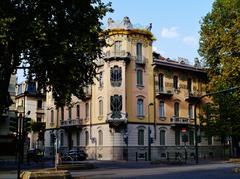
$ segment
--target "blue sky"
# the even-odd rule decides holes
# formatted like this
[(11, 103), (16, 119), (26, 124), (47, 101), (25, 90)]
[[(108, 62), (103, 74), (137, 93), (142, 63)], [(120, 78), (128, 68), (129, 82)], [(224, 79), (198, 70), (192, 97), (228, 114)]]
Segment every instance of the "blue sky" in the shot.
[[(115, 11), (112, 13), (108, 13), (106, 17), (103, 19), (103, 23), (106, 24), (109, 17), (113, 18), (113, 20), (117, 20), (121, 21), (124, 16), (128, 16), (133, 24), (140, 24), (144, 27), (151, 23), (152, 23), (152, 31), (154, 35), (157, 39), (153, 44), (153, 49), (160, 53), (165, 57), (168, 57), (172, 59), (175, 59), (179, 57), (183, 57), (188, 59), (191, 64), (196, 56), (200, 58), (197, 51), (199, 47), (198, 43), (199, 39), (200, 23), (201, 19), (209, 12), (211, 11), (213, 0), (146, 0), (112, 0), (112, 7)], [(103, 2), (111, 2), (108, 0), (103, 0)]]
[[(200, 21), (209, 11), (211, 11), (213, 0), (146, 0), (112, 0), (112, 7), (115, 11), (112, 13), (108, 13), (103, 20), (104, 25), (106, 26), (109, 17), (116, 21), (121, 21), (123, 17), (128, 16), (133, 24), (144, 27), (152, 23), (152, 32), (157, 39), (153, 44), (153, 49), (158, 52), (165, 57), (168, 57), (172, 59), (176, 59), (179, 57), (183, 57), (188, 59), (190, 63), (193, 63), (194, 58), (199, 56), (197, 51), (199, 47), (198, 43), (199, 39)], [(21, 71), (18, 75), (18, 83), (23, 80)], [(103, 0), (103, 2), (111, 2), (108, 0)]]

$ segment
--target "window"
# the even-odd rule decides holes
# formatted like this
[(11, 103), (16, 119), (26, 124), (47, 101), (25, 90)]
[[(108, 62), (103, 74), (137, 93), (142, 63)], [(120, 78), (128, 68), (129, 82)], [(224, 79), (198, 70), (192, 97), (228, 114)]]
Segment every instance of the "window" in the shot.
[(110, 81), (111, 79), (111, 84), (113, 87), (117, 87), (121, 86), (122, 79), (121, 68), (122, 67), (115, 66), (113, 67), (111, 67), (111, 74)]
[(86, 118), (89, 118), (89, 103), (86, 103), (85, 106), (85, 110)]
[(37, 122), (41, 122), (42, 118), (41, 120), (41, 117), (37, 117)]
[(142, 117), (144, 116), (144, 110), (143, 103), (143, 99), (139, 98), (138, 100), (137, 98), (137, 116)]
[(165, 132), (166, 134), (165, 130), (160, 130), (160, 145), (165, 145)]
[(164, 101), (160, 101), (159, 112), (159, 117), (165, 117), (164, 105)]
[(180, 103), (176, 102), (174, 104), (174, 115), (175, 117), (179, 117), (179, 104)]
[(160, 92), (164, 91), (164, 80), (163, 82), (164, 75), (163, 74), (159, 74), (159, 78), (158, 76), (159, 80), (159, 91), (162, 91)]
[(181, 131), (177, 130), (175, 132), (175, 145), (180, 145), (180, 132)]
[(192, 92), (192, 79), (190, 78), (188, 78), (187, 82), (187, 86), (188, 92)]
[(36, 91), (36, 83), (34, 82), (29, 82), (26, 86), (26, 91), (29, 93), (35, 93)]
[(213, 138), (211, 137), (213, 136), (209, 136), (208, 139), (208, 145), (212, 145)]
[(81, 132), (77, 131), (76, 136), (76, 141), (78, 147), (80, 144), (80, 133)]
[(52, 133), (50, 133), (50, 146), (53, 146), (55, 141), (55, 135)]
[(143, 71), (139, 69), (137, 71), (137, 85), (142, 86), (143, 86)]
[(99, 87), (103, 87), (103, 72), (100, 72), (99, 75)]
[(101, 146), (103, 145), (103, 134), (102, 130), (99, 130), (98, 133), (98, 145)]
[(141, 43), (137, 43), (136, 46), (136, 55), (137, 59), (136, 60), (140, 62), (142, 62), (142, 44)]
[(38, 109), (42, 109), (42, 100), (38, 100), (37, 103), (37, 107)]
[(174, 76), (173, 79), (173, 87), (174, 89), (178, 89), (178, 76)]
[(54, 123), (54, 110), (51, 110), (51, 121), (49, 122)]
[(139, 129), (138, 132), (138, 145), (144, 145), (144, 130), (143, 129)]
[(60, 136), (60, 145), (63, 146), (64, 146), (64, 133), (61, 133)]
[(194, 133), (195, 132), (191, 131), (189, 133), (189, 143), (190, 145), (194, 145)]
[(188, 112), (189, 118), (193, 118), (193, 105), (191, 104), (189, 104), (188, 108)]
[(99, 116), (103, 116), (103, 100), (99, 100)]
[(115, 55), (117, 56), (121, 55), (122, 47), (122, 42), (120, 41), (115, 41), (114, 48)]
[(115, 96), (111, 96), (111, 104), (110, 108), (112, 112), (111, 118), (121, 118), (122, 102), (122, 96), (120, 95), (113, 95)]
[(88, 146), (89, 144), (89, 132), (87, 131), (85, 131), (85, 145)]
[(68, 107), (68, 119), (72, 119), (72, 108), (70, 107)]
[(63, 122), (64, 118), (64, 107), (61, 107), (61, 119)]
[(76, 108), (76, 114), (77, 118), (80, 118), (80, 105), (78, 105), (76, 106), (77, 110)]

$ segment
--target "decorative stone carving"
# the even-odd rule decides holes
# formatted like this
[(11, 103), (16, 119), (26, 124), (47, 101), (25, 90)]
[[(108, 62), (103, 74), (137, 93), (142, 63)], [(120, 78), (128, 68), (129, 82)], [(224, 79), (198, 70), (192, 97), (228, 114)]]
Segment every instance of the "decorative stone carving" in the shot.
[(124, 28), (128, 29), (132, 29), (133, 27), (130, 21), (129, 17), (125, 16), (123, 20), (123, 24)]
[(201, 67), (201, 66), (200, 62), (198, 58), (195, 58), (194, 61), (194, 67), (202, 68)]
[(149, 31), (151, 31), (152, 27), (152, 23), (150, 23), (145, 29)]
[(108, 18), (108, 27), (109, 29), (113, 28), (114, 22), (115, 21), (111, 18)]

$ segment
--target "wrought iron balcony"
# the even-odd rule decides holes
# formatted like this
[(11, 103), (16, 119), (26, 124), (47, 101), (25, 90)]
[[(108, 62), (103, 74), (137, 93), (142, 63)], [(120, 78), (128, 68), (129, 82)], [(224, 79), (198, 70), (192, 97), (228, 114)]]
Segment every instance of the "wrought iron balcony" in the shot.
[(122, 112), (116, 113), (110, 112), (112, 113), (108, 113), (107, 116), (106, 122), (111, 123), (127, 123), (127, 114)]
[(193, 124), (193, 119), (192, 119), (188, 117), (182, 117), (172, 116), (174, 117), (170, 118), (170, 122), (173, 126), (180, 125), (188, 125)]
[(137, 65), (145, 65), (147, 61), (147, 60), (148, 59), (143, 56), (139, 56), (137, 57), (133, 57), (137, 60), (135, 60)]
[(67, 120), (61, 120), (60, 123), (60, 127), (64, 128), (65, 127), (80, 127), (81, 126), (83, 122), (82, 123), (83, 119), (69, 119)]
[(160, 87), (156, 89), (155, 94), (156, 92), (156, 97), (159, 98), (171, 98), (173, 95), (173, 88), (166, 88)]
[(131, 56), (130, 53), (123, 50), (121, 51), (108, 51), (105, 53), (105, 57), (104, 58), (109, 60), (118, 58), (123, 59), (130, 59)]
[(203, 93), (199, 91), (187, 91), (185, 94), (185, 101), (189, 102), (194, 103), (198, 101), (199, 97), (203, 95)]

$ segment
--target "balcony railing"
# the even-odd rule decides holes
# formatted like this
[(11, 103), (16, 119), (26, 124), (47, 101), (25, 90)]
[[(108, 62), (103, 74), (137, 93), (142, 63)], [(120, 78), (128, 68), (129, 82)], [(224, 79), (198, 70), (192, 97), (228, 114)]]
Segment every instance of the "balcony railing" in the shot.
[(160, 87), (156, 89), (155, 94), (156, 92), (156, 97), (161, 98), (169, 98), (173, 96), (173, 88), (168, 88)]
[(121, 51), (107, 51), (105, 54), (105, 58), (109, 59), (112, 58), (130, 58), (130, 53), (123, 50)]
[(200, 91), (187, 91), (185, 94), (185, 100), (189, 102), (193, 102), (199, 99), (199, 96), (200, 98), (203, 94), (204, 96), (204, 93)]
[(107, 116), (106, 122), (111, 123), (127, 123), (127, 114), (122, 112), (119, 112), (119, 113), (115, 115), (115, 114), (111, 112), (112, 113), (108, 113)]
[(188, 117), (178, 117), (174, 116), (171, 118), (170, 119), (171, 124), (176, 125), (188, 125), (193, 123), (193, 119), (192, 119)]
[(147, 58), (143, 56), (138, 57), (140, 56), (136, 57), (134, 57), (136, 60), (136, 64), (141, 65), (145, 65), (147, 61)]
[(63, 127), (68, 127), (81, 126), (82, 124), (83, 119), (69, 119), (67, 120), (61, 120), (60, 122), (60, 126)]

